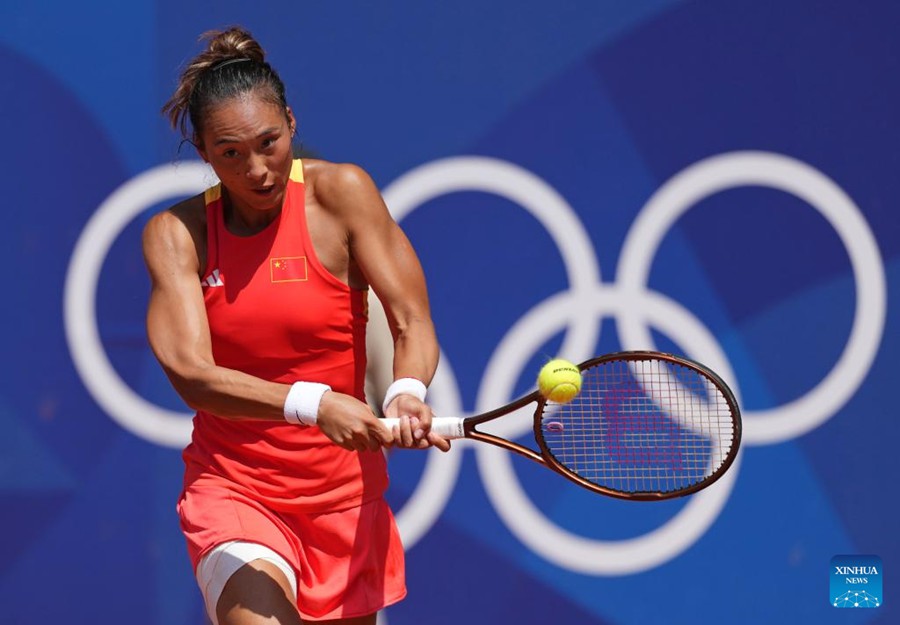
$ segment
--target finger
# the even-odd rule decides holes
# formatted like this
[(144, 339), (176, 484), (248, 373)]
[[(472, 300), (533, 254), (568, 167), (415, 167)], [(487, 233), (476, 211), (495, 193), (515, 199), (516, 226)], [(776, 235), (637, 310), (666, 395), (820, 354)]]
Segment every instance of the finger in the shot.
[(413, 436), (411, 419), (407, 415), (403, 415), (400, 419), (401, 427), (400, 431), (401, 435), (401, 444), (405, 447), (411, 447), (413, 443), (414, 438)]
[(385, 447), (392, 447), (397, 441), (397, 435), (396, 428), (387, 429), (381, 422), (381, 420), (376, 418), (376, 425), (370, 428), (365, 438), (368, 444), (368, 449), (375, 450)]
[(419, 418), (415, 416), (410, 416), (410, 426), (412, 430), (412, 434), (414, 439), (418, 441), (424, 439), (427, 432), (427, 430), (422, 427), (421, 422)]
[(355, 433), (353, 437), (353, 443), (355, 451), (361, 452), (366, 451), (371, 451), (373, 448), (373, 444), (376, 450), (379, 446), (376, 439), (372, 436), (368, 435), (368, 433)]
[(400, 441), (399, 427), (396, 425), (388, 427), (383, 419), (378, 420), (379, 425), (378, 429), (379, 431), (378, 435), (384, 446), (392, 446), (397, 445)]
[(385, 443), (385, 447), (386, 446), (392, 447), (399, 444), (400, 440), (400, 433), (399, 426), (394, 426), (389, 429), (390, 441), (389, 443)]
[(364, 437), (369, 449), (373, 443), (378, 447), (385, 446), (392, 446), (396, 441), (396, 427), (388, 429), (381, 420), (376, 418), (375, 424), (369, 426), (368, 430)]
[(427, 442), (441, 450), (445, 452), (450, 450), (451, 444), (449, 440), (439, 435), (429, 431), (427, 438)]
[(422, 430), (426, 433), (430, 430), (432, 426), (432, 422), (433, 414), (429, 406), (423, 403), (421, 406), (421, 410), (418, 414), (419, 423)]

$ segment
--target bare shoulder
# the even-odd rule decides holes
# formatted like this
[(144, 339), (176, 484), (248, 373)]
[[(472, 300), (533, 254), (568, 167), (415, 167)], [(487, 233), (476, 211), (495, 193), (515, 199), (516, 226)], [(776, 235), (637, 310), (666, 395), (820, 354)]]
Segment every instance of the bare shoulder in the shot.
[(304, 161), (304, 178), (311, 189), (318, 203), (331, 212), (338, 215), (351, 208), (357, 216), (360, 210), (373, 209), (379, 210), (383, 208), (383, 203), (376, 185), (369, 174), (360, 166), (350, 163), (336, 163), (327, 161), (310, 159)]
[(201, 257), (205, 257), (206, 237), (206, 214), (203, 194), (185, 200), (153, 216), (146, 225), (143, 232), (143, 245), (145, 257), (149, 260), (158, 255), (168, 256), (170, 260), (176, 260), (180, 263), (197, 264), (199, 269)]

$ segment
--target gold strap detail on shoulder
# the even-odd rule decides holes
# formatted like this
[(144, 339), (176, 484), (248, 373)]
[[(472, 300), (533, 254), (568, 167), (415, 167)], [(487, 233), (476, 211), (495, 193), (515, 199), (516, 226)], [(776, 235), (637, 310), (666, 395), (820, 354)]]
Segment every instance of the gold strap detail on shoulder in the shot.
[(304, 182), (303, 168), (302, 159), (294, 159), (292, 165), (290, 175), (290, 179), (295, 182), (302, 183)]
[(220, 199), (221, 195), (221, 183), (212, 187), (206, 188), (204, 195), (204, 200), (205, 206)]

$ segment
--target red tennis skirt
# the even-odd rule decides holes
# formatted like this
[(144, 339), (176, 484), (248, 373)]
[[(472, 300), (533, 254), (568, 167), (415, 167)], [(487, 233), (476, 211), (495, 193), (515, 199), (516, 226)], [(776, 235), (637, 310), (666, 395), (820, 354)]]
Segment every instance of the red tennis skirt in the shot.
[(299, 614), (306, 620), (322, 620), (357, 617), (371, 614), (404, 598), (406, 594), (403, 548), (395, 521), (387, 502), (380, 497), (359, 506), (333, 512), (318, 513), (274, 512), (248, 496), (223, 486), (218, 480), (202, 479), (192, 483), (179, 500), (178, 510), (194, 571), (207, 552), (222, 543), (237, 540), (259, 543), (281, 555), (296, 571)]

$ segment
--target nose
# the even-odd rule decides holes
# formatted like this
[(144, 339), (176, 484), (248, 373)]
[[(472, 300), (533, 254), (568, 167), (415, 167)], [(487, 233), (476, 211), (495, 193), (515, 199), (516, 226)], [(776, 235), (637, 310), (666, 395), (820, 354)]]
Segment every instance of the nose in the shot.
[(263, 155), (255, 154), (251, 154), (248, 160), (246, 176), (253, 181), (264, 181), (267, 174), (267, 169)]

